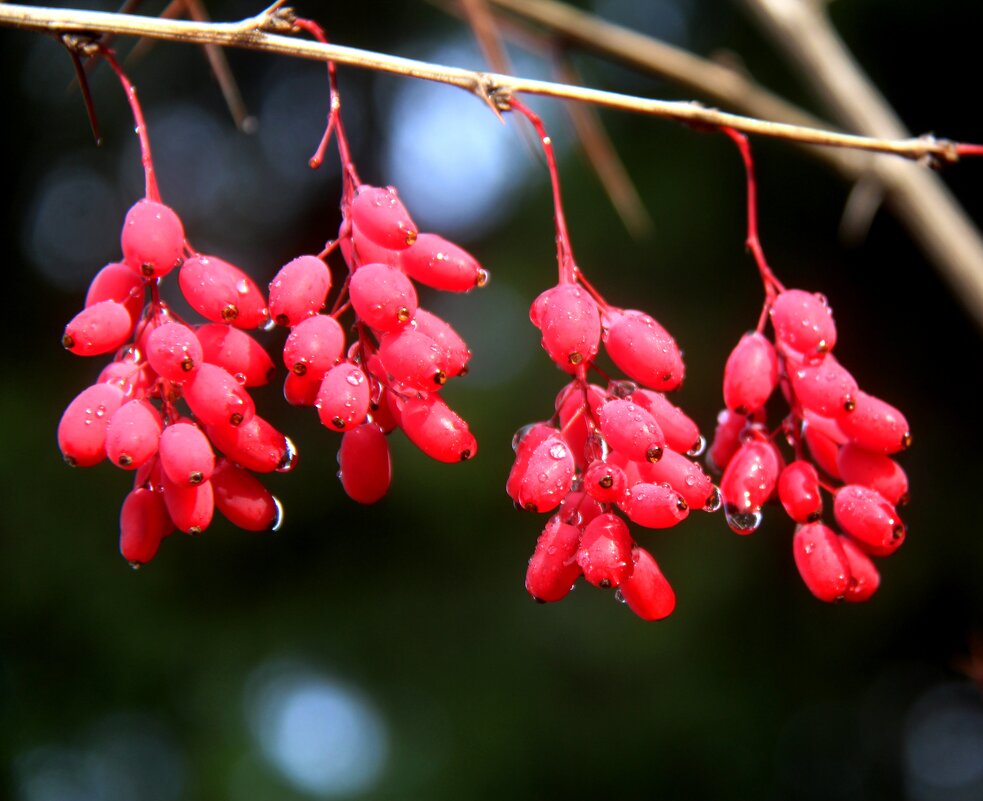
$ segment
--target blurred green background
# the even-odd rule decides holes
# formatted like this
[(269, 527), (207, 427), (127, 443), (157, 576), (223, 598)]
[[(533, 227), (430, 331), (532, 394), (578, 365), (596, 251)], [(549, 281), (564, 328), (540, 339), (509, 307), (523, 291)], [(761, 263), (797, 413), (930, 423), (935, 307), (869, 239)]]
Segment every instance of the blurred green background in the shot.
[[(868, 605), (828, 607), (809, 596), (792, 565), (790, 522), (774, 507), (754, 537), (733, 536), (720, 516), (694, 515), (678, 530), (636, 533), (677, 589), (678, 609), (665, 623), (642, 623), (608, 594), (582, 585), (560, 605), (536, 606), (522, 589), (525, 564), (545, 519), (515, 511), (504, 492), (514, 429), (548, 416), (563, 378), (549, 363), (526, 316), (529, 301), (556, 279), (546, 169), (516, 133), (458, 90), (341, 69), (345, 114), (364, 181), (396, 184), (421, 227), (451, 236), (479, 256), (493, 277), (487, 288), (463, 297), (423, 297), (465, 334), (474, 352), (472, 375), (445, 390), (480, 439), (478, 459), (456, 467), (435, 464), (394, 435), (394, 483), (388, 498), (368, 509), (348, 501), (335, 478), (338, 437), (320, 427), (313, 412), (285, 408), (278, 385), (256, 392), (258, 407), (296, 441), (302, 459), (293, 474), (268, 477), (287, 514), (278, 534), (250, 534), (218, 521), (202, 538), (171, 537), (151, 566), (133, 573), (117, 553), (118, 509), (131, 480), (108, 466), (72, 471), (61, 462), (53, 434), (63, 407), (98, 374), (104, 359), (77, 360), (57, 343), (97, 268), (118, 257), (118, 225), (143, 188), (132, 122), (110, 71), (98, 68), (91, 82), (106, 142), (94, 147), (66, 53), (50, 38), (5, 29), (0, 35), (5, 94), (3, 212), (7, 334), (0, 398), (0, 520), (0, 795), (25, 801), (542, 798), (983, 799), (983, 535), (979, 524), (981, 333), (896, 221), (880, 212), (862, 244), (847, 249), (836, 238), (848, 188), (825, 168), (783, 143), (756, 142), (763, 243), (782, 281), (828, 294), (839, 328), (838, 356), (866, 389), (900, 406), (912, 424), (916, 445), (902, 458), (912, 483), (908, 543), (882, 566), (882, 588)], [(709, 434), (720, 403), (720, 372), (731, 346), (757, 320), (762, 291), (744, 249), (744, 191), (741, 164), (730, 142), (662, 121), (611, 112), (603, 117), (656, 225), (652, 238), (636, 242), (624, 230), (577, 147), (561, 106), (538, 100), (559, 147), (568, 218), (578, 262), (611, 303), (647, 309), (672, 331), (687, 353), (688, 378), (677, 399)], [(323, 70), (318, 64), (242, 52), (227, 54), (258, 127), (252, 136), (236, 132), (199, 50), (160, 43), (127, 65), (145, 107), (164, 199), (181, 213), (194, 246), (237, 262), (264, 283), (283, 262), (334, 237), (339, 220), (337, 167), (308, 171), (306, 161), (321, 135), (326, 104)], [(983, 6), (963, 0), (922, 3), (858, 0), (830, 5), (845, 38), (913, 131), (983, 141), (978, 80)], [(737, 53), (757, 78), (807, 106), (813, 101), (736, 6), (711, 0), (605, 0), (593, 6), (605, 16), (704, 53)], [(466, 27), (426, 3), (297, 4), (339, 43), (476, 67), (482, 65)], [(659, 80), (583, 55), (576, 61), (591, 84), (650, 96), (685, 97)], [(975, 220), (983, 220), (983, 164), (966, 161), (944, 174)], [(260, 10), (247, 2), (208, 2), (214, 19), (236, 19)], [(518, 72), (547, 77), (550, 68), (536, 56), (514, 51)]]

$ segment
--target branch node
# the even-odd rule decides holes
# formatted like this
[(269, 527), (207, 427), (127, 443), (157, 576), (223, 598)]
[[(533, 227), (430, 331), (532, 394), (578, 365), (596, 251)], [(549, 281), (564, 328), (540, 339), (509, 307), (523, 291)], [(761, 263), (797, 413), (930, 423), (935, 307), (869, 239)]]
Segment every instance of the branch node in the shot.
[(59, 35), (62, 44), (72, 53), (78, 56), (83, 56), (87, 58), (91, 58), (100, 54), (101, 52), (100, 36), (93, 33), (77, 32), (75, 33), (64, 33)]

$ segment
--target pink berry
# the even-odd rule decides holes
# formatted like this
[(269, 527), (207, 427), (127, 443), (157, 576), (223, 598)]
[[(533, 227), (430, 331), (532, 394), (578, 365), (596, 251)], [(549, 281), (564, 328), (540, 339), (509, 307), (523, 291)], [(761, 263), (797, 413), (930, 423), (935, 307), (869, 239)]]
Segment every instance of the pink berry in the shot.
[(107, 383), (98, 383), (87, 388), (74, 398), (65, 410), (58, 425), (57, 438), (59, 447), (66, 462), (72, 466), (86, 467), (96, 465), (106, 457), (105, 447), (106, 431), (110, 420), (125, 400), (124, 392), (116, 385)]
[(407, 211), (398, 197), (394, 187), (375, 187), (363, 184), (358, 190), (351, 207), (351, 224), (373, 242), (384, 247), (396, 250), (404, 250), (417, 240), (418, 232)]
[(401, 427), (409, 439), (422, 451), (435, 460), (448, 463), (463, 461), (473, 458), (477, 452), (477, 441), (469, 430), (467, 423), (441, 400), (438, 395), (433, 394), (426, 397), (410, 398), (403, 404), (400, 415)]
[(121, 360), (112, 362), (104, 367), (98, 378), (98, 382), (111, 384), (119, 388), (127, 398), (140, 397), (146, 394), (157, 378), (146, 362), (137, 363), (129, 360)]
[(541, 293), (532, 304), (530, 311), (531, 322), (542, 331), (542, 346), (557, 365), (567, 372), (576, 372), (579, 365), (592, 361), (598, 351), (601, 333), (600, 314), (596, 303), (585, 290), (574, 284), (560, 284)]
[(399, 264), (407, 275), (420, 283), (438, 290), (454, 292), (467, 292), (477, 287), (484, 286), (488, 279), (488, 274), (471, 254), (449, 241), (437, 235), (428, 233), (420, 233), (415, 243), (399, 253)]
[(296, 457), (291, 444), (283, 434), (267, 421), (258, 415), (254, 416), (236, 427), (226, 424), (209, 425), (206, 430), (208, 436), (214, 446), (224, 454), (228, 460), (246, 469), (262, 473), (285, 470), (291, 468)]
[(317, 396), (324, 376), (311, 377), (307, 376), (300, 376), (289, 370), (284, 382), (283, 392), (285, 400), (292, 405), (313, 407), (316, 402)]
[(779, 346), (801, 356), (808, 361), (814, 361), (833, 349), (836, 341), (836, 331), (831, 312), (822, 296), (797, 289), (791, 289), (783, 292), (776, 298), (769, 312)]
[(190, 378), (203, 362), (203, 348), (195, 332), (183, 324), (170, 322), (154, 329), (147, 341), (146, 350), (147, 359), (154, 371), (166, 380), (182, 384)]
[(724, 370), (723, 391), (725, 404), (732, 412), (745, 415), (755, 411), (763, 406), (771, 395), (778, 383), (778, 360), (774, 347), (768, 339), (758, 332), (751, 332), (744, 335), (729, 356)]
[(748, 422), (746, 417), (724, 409), (719, 412), (713, 438), (707, 452), (707, 463), (709, 468), (716, 472), (721, 472), (726, 469), (729, 463), (741, 445), (741, 435)]
[(538, 539), (526, 573), (525, 586), (528, 593), (536, 600), (543, 603), (559, 601), (569, 593), (574, 583), (582, 572), (576, 558), (580, 543), (581, 531), (577, 526), (564, 523), (558, 515), (554, 515), (547, 524)]
[(890, 454), (906, 449), (911, 445), (912, 438), (907, 421), (899, 410), (887, 403), (862, 391), (857, 391), (855, 408), (851, 411), (838, 416), (837, 421), (842, 429), (852, 442), (866, 450), (886, 454)]
[(630, 576), (622, 582), (619, 588), (622, 596), (630, 609), (643, 620), (650, 621), (662, 620), (670, 615), (674, 610), (676, 601), (673, 589), (662, 573), (658, 565), (649, 552), (636, 545), (632, 552), (633, 570)]
[(234, 525), (245, 530), (254, 531), (275, 530), (281, 524), (281, 511), (278, 501), (253, 475), (223, 459), (218, 461), (211, 482), (213, 489), (215, 507)]
[(147, 401), (134, 399), (122, 404), (112, 416), (106, 431), (106, 451), (108, 459), (118, 466), (128, 470), (136, 470), (157, 454), (162, 425), (160, 415), (156, 408)]
[(793, 538), (793, 554), (796, 566), (805, 584), (812, 594), (821, 600), (828, 602), (841, 600), (846, 597), (850, 582), (849, 562), (837, 533), (820, 522), (814, 522), (798, 527)]
[(592, 520), (606, 511), (606, 507), (583, 491), (572, 491), (565, 496), (557, 510), (556, 514), (564, 523), (576, 526), (582, 529)]
[(659, 529), (675, 526), (689, 515), (689, 506), (681, 494), (666, 483), (652, 483), (640, 482), (631, 486), (626, 497), (619, 505), (631, 521), (648, 528)]
[(113, 300), (104, 300), (87, 307), (77, 314), (66, 326), (62, 341), (64, 347), (77, 355), (84, 356), (99, 355), (117, 350), (129, 340), (133, 329), (133, 321), (126, 306)]
[(759, 527), (761, 520), (760, 509), (774, 492), (781, 469), (781, 457), (774, 444), (766, 440), (750, 439), (743, 442), (723, 473), (720, 487), (724, 504), (725, 515), (732, 530), (736, 533), (744, 535), (752, 533)]
[(183, 386), (183, 396), (194, 414), (203, 424), (211, 426), (238, 426), (250, 420), (255, 415), (255, 405), (245, 388), (230, 374), (223, 368), (205, 362)]
[(660, 392), (639, 388), (627, 398), (645, 408), (655, 419), (664, 433), (667, 446), (680, 453), (689, 453), (696, 456), (705, 446), (698, 425)]
[(841, 478), (846, 484), (860, 484), (875, 490), (891, 503), (896, 505), (906, 501), (908, 494), (908, 479), (903, 469), (892, 459), (884, 454), (868, 451), (852, 443), (848, 443), (839, 448), (837, 462)]
[(165, 472), (163, 479), (163, 496), (168, 514), (176, 528), (182, 532), (194, 535), (202, 533), (211, 523), (215, 507), (213, 487), (209, 480), (195, 485), (172, 482)]
[(517, 505), (524, 509), (535, 512), (547, 512), (557, 507), (571, 488), (575, 471), (575, 463), (569, 447), (556, 430), (554, 430), (532, 449), (527, 459), (517, 460), (506, 487), (511, 490), (513, 499)]
[(608, 322), (604, 337), (606, 351), (617, 366), (632, 379), (654, 390), (667, 391), (674, 389), (682, 383), (685, 371), (681, 355), (674, 339), (658, 322), (641, 311), (629, 310), (619, 314), (613, 314)]
[(381, 339), (378, 354), (385, 370), (399, 385), (408, 390), (416, 392), (434, 392), (446, 383), (449, 367), (446, 353), (433, 338), (408, 325), (398, 332), (385, 334)]
[[(585, 469), (587, 464), (588, 441), (595, 442), (593, 423), (589, 428), (588, 421), (595, 420), (601, 406), (607, 400), (607, 394), (601, 387), (592, 384), (584, 385), (579, 382), (571, 382), (561, 390), (556, 399), (556, 409), (559, 416), (559, 425), (576, 461), (578, 468)], [(592, 453), (591, 458), (599, 457), (601, 453)]]
[(847, 560), (850, 578), (845, 598), (847, 602), (862, 602), (868, 600), (878, 589), (880, 582), (880, 575), (870, 558), (855, 542), (851, 537), (840, 535), (839, 540)]
[(415, 329), (434, 339), (442, 353), (442, 359), (446, 367), (447, 378), (455, 377), (464, 373), (472, 354), (466, 343), (454, 329), (445, 321), (436, 315), (421, 308), (417, 308), (412, 324)]
[(199, 326), (195, 331), (202, 348), (204, 361), (221, 367), (239, 380), (240, 376), (245, 387), (261, 386), (270, 382), (275, 372), (273, 361), (263, 346), (244, 331), (218, 323), (210, 323)]
[(269, 285), (269, 309), (271, 317), (278, 325), (290, 327), (319, 312), (323, 308), (332, 283), (331, 274), (327, 266), (320, 258), (310, 255), (303, 255), (292, 260), (282, 267)]
[(158, 202), (142, 199), (128, 210), (121, 234), (121, 244), (125, 262), (134, 271), (146, 278), (160, 278), (181, 264), (184, 253), (184, 232), (180, 219), (172, 209)]
[(391, 480), (391, 458), (387, 440), (381, 428), (375, 423), (367, 422), (345, 432), (342, 438), (338, 456), (340, 470), (339, 475), (343, 487), (347, 495), (358, 503), (372, 504), (384, 497), (388, 490)]
[(304, 320), (293, 327), (284, 345), (283, 358), (285, 366), (297, 375), (315, 379), (321, 377), (342, 358), (345, 343), (344, 332), (336, 320), (328, 315), (315, 315)]
[(162, 539), (172, 532), (174, 527), (169, 517), (161, 494), (145, 488), (136, 488), (128, 494), (122, 505), (120, 519), (120, 553), (133, 567), (138, 567), (151, 561), (157, 552)]
[(617, 464), (596, 460), (589, 465), (583, 477), (583, 485), (589, 495), (601, 503), (617, 503), (625, 498), (628, 491), (628, 480), (624, 470)]
[(179, 283), (182, 294), (192, 308), (211, 322), (231, 324), (240, 316), (239, 299), (235, 277), (230, 265), (214, 256), (197, 255), (186, 260), (181, 267), (179, 274)]
[[(160, 465), (163, 471), (174, 484), (197, 485), (209, 480), (214, 470), (215, 458), (209, 439), (204, 432), (192, 423), (178, 422), (167, 426), (160, 437), (159, 446)], [(242, 430), (240, 426), (236, 431)]]
[(634, 544), (627, 526), (621, 518), (612, 513), (605, 513), (593, 519), (584, 529), (576, 558), (586, 580), (597, 587), (604, 588), (619, 587), (631, 574), (633, 569), (632, 550)]
[(361, 265), (351, 276), (349, 284), (349, 296), (356, 313), (361, 320), (377, 331), (386, 332), (398, 330), (410, 322), (417, 311), (418, 301), (416, 291), (411, 281), (398, 269), (383, 264), (374, 263)]
[(685, 500), (688, 506), (698, 509), (714, 509), (718, 503), (718, 492), (711, 480), (697, 463), (667, 447), (658, 461), (654, 463), (647, 462), (639, 465), (639, 472), (644, 481), (657, 484), (667, 483)]
[(814, 427), (811, 422), (807, 422), (803, 431), (803, 435), (811, 456), (817, 465), (826, 473), (834, 478), (841, 478), (837, 462), (838, 454), (840, 447), (835, 440), (822, 431), (820, 427)]
[(144, 277), (130, 269), (125, 262), (112, 262), (103, 267), (90, 283), (85, 300), (86, 307), (105, 300), (112, 300), (125, 306), (133, 321), (138, 321), (144, 307)]
[(815, 467), (809, 462), (802, 460), (796, 460), (787, 465), (782, 471), (778, 483), (779, 498), (788, 515), (797, 523), (804, 524), (819, 521), (822, 511), (822, 498), (820, 492), (818, 475)]
[(666, 442), (661, 429), (652, 415), (639, 405), (625, 399), (616, 398), (607, 401), (601, 406), (598, 415), (602, 434), (610, 446), (632, 460), (655, 462), (661, 458)]
[(905, 527), (893, 506), (882, 496), (874, 490), (858, 485), (845, 485), (836, 492), (834, 498), (834, 514), (843, 531), (853, 537), (864, 550), (875, 556), (886, 556), (894, 552), (903, 542), (905, 535)]
[(831, 417), (854, 411), (859, 388), (856, 381), (850, 373), (830, 354), (815, 364), (788, 365), (790, 382), (797, 402), (802, 406), (823, 417)]
[[(373, 263), (383, 264), (393, 267), (399, 267), (403, 249), (395, 249), (376, 243), (369, 237), (362, 233), (358, 227), (349, 224), (348, 228), (350, 240), (341, 239), (341, 245), (343, 254), (347, 252), (346, 261), (352, 270), (357, 269), (362, 265)], [(344, 229), (346, 220), (342, 222), (342, 229)]]
[(327, 371), (322, 380), (315, 403), (319, 417), (323, 425), (335, 431), (348, 431), (364, 422), (369, 409), (371, 388), (368, 378), (359, 366), (348, 362), (343, 362)]

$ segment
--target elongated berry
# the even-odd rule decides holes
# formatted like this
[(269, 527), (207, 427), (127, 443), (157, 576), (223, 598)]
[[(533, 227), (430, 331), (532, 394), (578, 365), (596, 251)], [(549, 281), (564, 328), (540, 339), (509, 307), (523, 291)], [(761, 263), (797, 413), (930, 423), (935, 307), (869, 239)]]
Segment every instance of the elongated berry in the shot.
[(847, 594), (851, 576), (848, 560), (837, 533), (820, 522), (813, 522), (797, 528), (793, 538), (793, 554), (796, 566), (805, 584), (812, 594), (821, 600), (828, 602), (843, 600)]
[(580, 365), (593, 359), (597, 355), (601, 334), (600, 313), (596, 303), (585, 290), (574, 284), (560, 284), (541, 293), (532, 304), (530, 312), (531, 322), (542, 331), (542, 346), (557, 365), (566, 372), (575, 372)]
[(323, 376), (310, 377), (306, 375), (300, 376), (289, 370), (284, 381), (283, 392), (285, 400), (290, 404), (296, 406), (314, 406), (319, 392)]
[(422, 308), (417, 308), (412, 324), (416, 329), (433, 339), (437, 344), (442, 353), (442, 361), (445, 366), (447, 378), (455, 377), (464, 373), (472, 354), (466, 343), (454, 329), (451, 325), (436, 315)]
[(327, 371), (322, 380), (315, 402), (319, 417), (323, 425), (335, 431), (348, 431), (364, 422), (369, 409), (371, 388), (368, 378), (359, 366), (348, 362), (343, 362)]
[(623, 468), (616, 464), (595, 460), (589, 466), (583, 476), (583, 486), (588, 494), (601, 503), (616, 503), (624, 499), (628, 491), (628, 480)]
[(886, 556), (894, 552), (903, 542), (906, 528), (892, 505), (876, 491), (860, 485), (845, 485), (837, 490), (834, 497), (834, 514), (838, 523), (845, 533), (853, 537), (864, 550), (875, 556)]
[(671, 586), (662, 573), (657, 563), (648, 551), (636, 545), (632, 551), (633, 570), (630, 576), (621, 583), (619, 590), (629, 608), (642, 619), (648, 621), (662, 620), (670, 615), (674, 610), (676, 601), (675, 594)]
[(769, 314), (779, 346), (810, 361), (820, 358), (833, 349), (836, 341), (836, 331), (831, 312), (825, 301), (821, 296), (798, 289), (791, 289), (780, 293), (772, 305)]
[(124, 392), (116, 385), (109, 383), (98, 383), (85, 389), (74, 398), (65, 410), (60, 420), (57, 431), (57, 441), (65, 461), (72, 466), (87, 467), (100, 463), (106, 457), (105, 442), (109, 421), (125, 400)]
[(303, 255), (292, 260), (281, 268), (269, 285), (269, 309), (271, 317), (278, 325), (290, 327), (311, 316), (320, 312), (324, 305), (332, 283), (330, 270), (320, 258), (310, 255)]
[(745, 416), (734, 413), (727, 409), (723, 409), (718, 413), (716, 426), (713, 437), (707, 451), (707, 464), (710, 469), (719, 473), (726, 469), (729, 463), (741, 445), (741, 435), (748, 422)]
[(661, 458), (666, 444), (664, 434), (652, 415), (642, 407), (628, 400), (615, 398), (607, 401), (601, 405), (598, 416), (602, 434), (611, 447), (633, 460), (655, 462)]
[(616, 588), (631, 575), (634, 565), (632, 558), (632, 549), (634, 544), (627, 526), (620, 517), (612, 513), (605, 513), (593, 519), (584, 529), (577, 555), (577, 562), (583, 571), (585, 579), (592, 584), (601, 588)]
[(202, 346), (195, 332), (186, 326), (175, 322), (170, 322), (154, 329), (147, 340), (146, 357), (154, 371), (166, 380), (178, 383), (186, 382), (203, 362), (204, 355)]
[(399, 253), (399, 264), (406, 274), (420, 283), (438, 290), (454, 292), (467, 292), (477, 287), (484, 286), (488, 279), (488, 274), (473, 256), (455, 244), (435, 234), (427, 233), (420, 233), (413, 245)]
[[(167, 426), (161, 434), (159, 442), (159, 457), (162, 470), (174, 484), (197, 485), (209, 480), (214, 470), (215, 458), (209, 439), (204, 432), (195, 425), (187, 422), (178, 422)], [(241, 426), (236, 430), (241, 432)]]
[(385, 334), (381, 339), (378, 354), (385, 371), (400, 385), (405, 389), (423, 393), (439, 390), (447, 381), (449, 367), (446, 353), (433, 338), (418, 330), (408, 326), (397, 332)]
[(602, 455), (596, 449), (597, 437), (593, 435), (596, 428), (593, 422), (607, 397), (606, 392), (599, 386), (592, 384), (585, 385), (575, 381), (567, 385), (558, 393), (555, 406), (559, 417), (559, 425), (567, 442), (571, 449), (579, 469), (585, 469), (588, 461), (587, 454), (591, 451), (590, 458), (598, 458)]
[(535, 446), (525, 461), (517, 460), (506, 487), (515, 493), (512, 497), (518, 506), (529, 511), (546, 512), (556, 508), (571, 488), (575, 471), (575, 462), (569, 447), (558, 432), (554, 431)]
[(361, 265), (352, 275), (349, 284), (349, 296), (356, 313), (360, 319), (374, 329), (381, 332), (395, 331), (408, 324), (416, 314), (418, 303), (416, 291), (410, 279), (398, 269), (383, 264), (374, 263)]
[(146, 400), (133, 399), (122, 404), (112, 416), (106, 431), (106, 455), (116, 465), (128, 470), (136, 470), (157, 454), (162, 425), (160, 415), (156, 408)]
[(660, 459), (654, 463), (647, 462), (639, 465), (639, 472), (644, 481), (657, 484), (668, 483), (686, 502), (691, 508), (702, 509), (713, 506), (717, 495), (717, 490), (710, 479), (697, 463), (666, 446)]
[(344, 490), (348, 496), (359, 503), (368, 504), (376, 503), (387, 493), (391, 480), (391, 459), (387, 439), (381, 428), (373, 422), (366, 422), (345, 432), (343, 436), (338, 454), (339, 476)]
[(751, 332), (744, 335), (730, 354), (725, 366), (723, 382), (723, 392), (725, 404), (733, 413), (746, 415), (762, 407), (771, 395), (778, 383), (778, 360), (773, 344), (759, 332)]
[(538, 539), (526, 573), (525, 586), (528, 593), (539, 602), (553, 602), (561, 600), (570, 592), (575, 581), (583, 573), (577, 561), (577, 553), (580, 545), (581, 529), (576, 526), (563, 522), (559, 515), (554, 515), (547, 524)]
[(183, 396), (194, 414), (204, 425), (215, 426), (237, 426), (250, 420), (256, 412), (254, 402), (244, 387), (230, 374), (223, 368), (205, 362), (183, 386)]
[(76, 355), (85, 356), (99, 355), (117, 350), (129, 340), (133, 327), (133, 321), (126, 306), (113, 300), (104, 300), (87, 307), (77, 314), (66, 326), (62, 339), (62, 345)]
[(207, 426), (206, 431), (209, 438), (216, 448), (224, 454), (228, 460), (244, 468), (255, 472), (266, 473), (290, 468), (296, 455), (292, 449), (292, 445), (283, 434), (261, 416), (256, 415), (237, 426), (218, 424)]
[(202, 347), (204, 361), (221, 367), (238, 379), (247, 387), (261, 386), (270, 382), (275, 372), (273, 361), (263, 346), (247, 333), (238, 329), (218, 323), (208, 323), (198, 327), (195, 332)]
[(839, 540), (847, 560), (850, 578), (845, 598), (848, 602), (862, 602), (868, 600), (878, 589), (880, 582), (880, 575), (869, 556), (861, 549), (851, 537), (840, 535)]
[(227, 263), (213, 256), (197, 255), (188, 259), (182, 264), (179, 274), (179, 283), (182, 294), (192, 308), (211, 322), (231, 324), (240, 316), (239, 297), (235, 276)]
[(803, 436), (813, 460), (823, 471), (834, 478), (841, 478), (837, 461), (840, 445), (831, 437), (827, 434), (822, 426), (814, 426), (812, 418), (807, 417), (807, 421), (803, 431)]
[(582, 529), (592, 520), (606, 511), (606, 507), (583, 491), (572, 491), (565, 496), (557, 510), (556, 515), (565, 523), (576, 526)]
[(607, 324), (603, 339), (606, 351), (617, 366), (632, 379), (654, 390), (667, 391), (674, 389), (682, 383), (685, 372), (683, 361), (676, 342), (666, 330), (650, 316), (640, 311), (629, 310), (619, 314), (613, 314)]
[(242, 329), (254, 329), (265, 325), (270, 320), (266, 295), (249, 275), (237, 266), (227, 263), (223, 263), (223, 269), (232, 277), (237, 296), (236, 304), (238, 309), (238, 315), (229, 322), (236, 327)]
[(698, 425), (662, 393), (640, 387), (627, 398), (645, 408), (656, 420), (663, 432), (668, 446), (679, 453), (689, 453), (696, 456), (705, 446)]
[(278, 501), (263, 485), (257, 478), (245, 470), (221, 458), (217, 463), (211, 482), (213, 488), (215, 508), (237, 527), (252, 531), (274, 530), (280, 526), (282, 513)]
[(477, 441), (469, 430), (467, 423), (438, 396), (433, 394), (426, 397), (409, 399), (403, 404), (400, 414), (400, 424), (407, 437), (424, 453), (438, 461), (450, 463), (472, 459), (477, 453)]
[(848, 484), (860, 484), (875, 490), (891, 503), (897, 505), (907, 500), (908, 490), (908, 480), (904, 471), (897, 462), (884, 454), (868, 451), (852, 443), (848, 443), (839, 448), (837, 456), (837, 464), (842, 480)]
[(169, 206), (147, 199), (142, 199), (132, 206), (126, 214), (121, 234), (121, 244), (125, 262), (134, 271), (146, 278), (158, 278), (165, 275), (180, 264), (184, 254), (184, 232), (180, 219)]
[(283, 352), (283, 361), (287, 368), (299, 376), (314, 378), (321, 377), (342, 358), (345, 342), (343, 330), (335, 319), (327, 315), (315, 315), (304, 320), (293, 327), (284, 345)]
[(559, 431), (553, 426), (544, 422), (539, 422), (525, 425), (514, 434), (512, 441), (512, 448), (516, 455), (506, 483), (506, 492), (515, 504), (522, 505), (519, 499), (522, 483), (529, 470), (529, 463), (538, 446), (545, 441), (559, 435)]
[(774, 492), (781, 469), (781, 457), (773, 443), (766, 440), (750, 439), (743, 442), (723, 473), (720, 486), (726, 518), (732, 530), (739, 534), (750, 534), (760, 526), (760, 508)]
[(163, 488), (162, 493), (168, 514), (175, 527), (182, 532), (195, 535), (202, 533), (211, 523), (215, 507), (213, 487), (209, 480), (195, 485), (172, 482), (165, 472), (163, 479)]
[(788, 374), (796, 401), (804, 407), (821, 416), (832, 417), (844, 415), (854, 410), (859, 387), (852, 375), (830, 354), (815, 364), (806, 363), (794, 366), (789, 365)]
[(351, 223), (354, 228), (377, 244), (390, 249), (404, 250), (416, 241), (418, 234), (417, 228), (400, 200), (394, 187), (375, 187), (363, 184), (359, 188), (351, 207)]
[(837, 421), (842, 429), (852, 442), (869, 451), (890, 454), (903, 450), (910, 446), (912, 439), (908, 424), (901, 412), (889, 404), (862, 391), (857, 392), (855, 407), (850, 413), (838, 415)]
[(822, 498), (820, 492), (818, 475), (815, 467), (809, 461), (797, 460), (788, 464), (781, 472), (778, 484), (778, 492), (779, 498), (788, 515), (797, 523), (804, 524), (819, 520), (822, 510)]
[(133, 567), (138, 567), (151, 561), (156, 554), (162, 539), (172, 532), (174, 527), (168, 515), (163, 498), (160, 493), (142, 487), (132, 490), (126, 497), (122, 505), (120, 517), (120, 553)]
[(661, 529), (675, 526), (689, 515), (689, 506), (681, 494), (667, 483), (651, 483), (642, 482), (631, 485), (626, 496), (618, 505), (631, 521), (648, 528)]
[(134, 323), (139, 319), (144, 306), (144, 278), (132, 269), (124, 262), (115, 262), (105, 265), (93, 279), (88, 288), (84, 305), (87, 307), (106, 300), (112, 300), (125, 305)]

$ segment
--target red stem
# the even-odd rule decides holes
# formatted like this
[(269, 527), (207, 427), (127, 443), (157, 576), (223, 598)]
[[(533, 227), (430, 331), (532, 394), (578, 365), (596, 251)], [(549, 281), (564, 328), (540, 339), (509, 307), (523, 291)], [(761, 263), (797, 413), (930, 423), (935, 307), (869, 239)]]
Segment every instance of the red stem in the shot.
[(141, 158), (145, 175), (145, 194), (148, 199), (159, 203), (161, 201), (153, 164), (148, 132), (141, 108), (137, 98), (136, 90), (123, 71), (115, 57), (113, 51), (105, 47), (101, 47), (100, 51), (112, 69), (116, 74), (125, 92), (135, 123), (135, 131), (139, 139), (141, 151)]
[(755, 259), (768, 300), (777, 292), (783, 292), (784, 288), (767, 263), (759, 237), (757, 213), (757, 189), (752, 156), (747, 136), (731, 128), (723, 127), (719, 129), (730, 138), (738, 148), (745, 167), (747, 183), (747, 227), (746, 246)]
[(960, 156), (978, 156), (983, 155), (983, 144), (975, 144), (961, 143), (955, 145), (956, 153)]
[(576, 283), (576, 267), (573, 260), (571, 244), (563, 211), (558, 170), (551, 139), (547, 133), (540, 117), (519, 100), (513, 97), (509, 102), (512, 109), (521, 113), (533, 126), (542, 144), (551, 180), (555, 215), (557, 254), (559, 277), (559, 283)]

